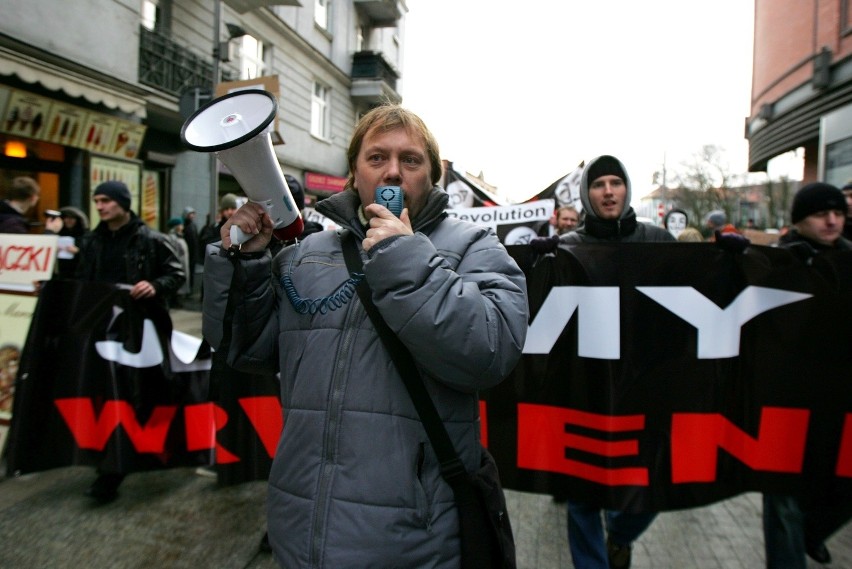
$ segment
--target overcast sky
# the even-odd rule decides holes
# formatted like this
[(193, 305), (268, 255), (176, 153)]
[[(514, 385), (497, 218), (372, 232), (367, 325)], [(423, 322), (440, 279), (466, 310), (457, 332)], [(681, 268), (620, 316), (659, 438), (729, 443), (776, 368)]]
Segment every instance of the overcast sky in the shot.
[(652, 174), (666, 163), (669, 172), (709, 143), (723, 148), (732, 173), (746, 173), (748, 145), (744, 138), (744, 120), (750, 113), (753, 25), (753, 0), (718, 0), (711, 2), (672, 0), (531, 0), (504, 3), (489, 0), (408, 0), (409, 12), (406, 19), (402, 91), (403, 104), (421, 116), (438, 139), (443, 158), (454, 162), (458, 171), (484, 172), (485, 180), (516, 200), (527, 199), (575, 168), (580, 162), (602, 154), (612, 154), (624, 161), (632, 181), (634, 200), (653, 189)]

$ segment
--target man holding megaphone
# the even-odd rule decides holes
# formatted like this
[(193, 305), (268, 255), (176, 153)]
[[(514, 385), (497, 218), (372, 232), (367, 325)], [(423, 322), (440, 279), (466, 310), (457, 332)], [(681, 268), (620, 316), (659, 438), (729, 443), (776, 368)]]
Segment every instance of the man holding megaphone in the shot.
[[(528, 321), (525, 277), (492, 230), (445, 216), (448, 196), (437, 184), (443, 170), (436, 140), (418, 116), (394, 104), (370, 110), (357, 125), (348, 150), (349, 177), (344, 191), (317, 204), (316, 210), (344, 229), (314, 233), (273, 257), (268, 251), (275, 224), (263, 204), (248, 201), (221, 228), (221, 242), (207, 247), (204, 277), (204, 335), (217, 350), (222, 344), (225, 309), (230, 295), (234, 307), (228, 363), (245, 371), (280, 371), (285, 423), (269, 478), (268, 531), (275, 558), (282, 567), (460, 566), (459, 520), (451, 488), (442, 477), (439, 464), (399, 372), (354, 290), (365, 283), (380, 315), (410, 353), (461, 460), (470, 473), (480, 466), (478, 390), (492, 387), (507, 377), (522, 353)], [(403, 209), (398, 217), (377, 201), (376, 188), (386, 188), (387, 206), (401, 196)], [(348, 269), (343, 247), (354, 247), (364, 266), (358, 271)], [(232, 247), (232, 225), (249, 238)]]

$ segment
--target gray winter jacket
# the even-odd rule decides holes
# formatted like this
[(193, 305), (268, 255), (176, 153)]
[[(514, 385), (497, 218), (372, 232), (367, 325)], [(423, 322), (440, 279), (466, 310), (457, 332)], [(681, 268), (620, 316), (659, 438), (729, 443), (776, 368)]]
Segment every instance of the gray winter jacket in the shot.
[[(437, 461), (405, 387), (356, 294), (338, 309), (306, 314), (296, 313), (281, 285), (281, 277), (290, 274), (295, 294), (306, 300), (331, 296), (349, 277), (342, 254), (340, 236), (352, 230), (359, 248), (365, 232), (357, 218), (358, 196), (348, 190), (319, 203), (318, 210), (347, 230), (316, 233), (274, 257), (240, 262), (247, 279), (234, 315), (231, 361), (242, 367), (275, 365), (281, 371), (281, 392), (285, 423), (269, 478), (268, 529), (276, 560), (282, 567), (369, 568), (459, 568), (458, 520), (451, 490), (441, 477)], [(414, 224), (415, 235), (387, 239), (371, 250), (363, 269), (380, 313), (411, 352), (459, 454), (469, 471), (478, 467), (480, 442), (477, 390), (492, 387), (506, 377), (520, 357), (526, 334), (528, 315), (525, 277), (491, 230), (443, 216), (448, 196), (436, 186)], [(233, 267), (216, 244), (207, 247), (205, 267), (204, 335), (217, 347)]]

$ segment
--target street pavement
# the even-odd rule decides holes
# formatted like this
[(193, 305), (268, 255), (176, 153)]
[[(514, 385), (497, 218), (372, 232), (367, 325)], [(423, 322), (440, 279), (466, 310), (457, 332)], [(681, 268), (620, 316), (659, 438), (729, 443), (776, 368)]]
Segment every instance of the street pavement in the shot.
[[(265, 481), (221, 487), (215, 479), (190, 468), (131, 474), (122, 484), (118, 500), (101, 506), (83, 494), (96, 475), (89, 467), (68, 467), (23, 476), (0, 479), (0, 569), (150, 569), (275, 569), (271, 555), (257, 549), (265, 528)], [(634, 546), (633, 569), (758, 569), (764, 566), (760, 494), (749, 493), (702, 508), (662, 513)], [(567, 540), (565, 504), (556, 504), (550, 496), (506, 490), (508, 507), (516, 539), (519, 569), (572, 569)], [(852, 569), (852, 523), (833, 536), (827, 544), (834, 559), (831, 568)], [(173, 310), (174, 328), (200, 337), (200, 314), (192, 310)], [(809, 559), (809, 569), (823, 567)]]

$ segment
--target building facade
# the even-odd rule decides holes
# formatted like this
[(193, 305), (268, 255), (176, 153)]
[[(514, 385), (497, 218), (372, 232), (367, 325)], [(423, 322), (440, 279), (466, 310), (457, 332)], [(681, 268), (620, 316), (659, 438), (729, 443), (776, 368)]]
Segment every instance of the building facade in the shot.
[(789, 151), (802, 148), (804, 152), (803, 182), (822, 180), (841, 186), (852, 179), (852, 56), (852, 11), (849, 0), (755, 0), (754, 59), (750, 116), (746, 122), (746, 135), (749, 141), (749, 171), (766, 171), (769, 160)]
[(186, 118), (213, 96), (243, 87), (259, 87), (273, 92), (278, 104), (274, 141), (275, 158), (284, 172), (301, 181), (308, 193), (321, 198), (340, 190), (347, 174), (346, 148), (358, 117), (384, 101), (399, 101), (406, 0), (85, 0), (70, 2), (60, 0), (0, 1), (0, 183), (0, 194), (13, 176), (26, 175), (36, 178), (42, 186), (42, 198), (32, 220), (36, 232), (43, 210), (72, 205), (92, 214), (90, 193), (97, 184), (110, 178), (125, 181), (134, 193), (133, 209), (151, 226), (162, 230), (167, 220), (189, 206), (199, 211), (199, 223), (214, 216), (219, 194), (241, 191), (235, 177), (209, 154), (186, 150), (179, 135)]

